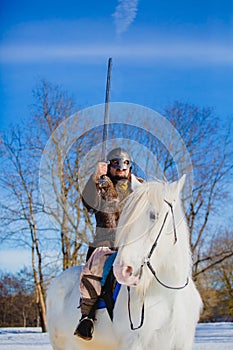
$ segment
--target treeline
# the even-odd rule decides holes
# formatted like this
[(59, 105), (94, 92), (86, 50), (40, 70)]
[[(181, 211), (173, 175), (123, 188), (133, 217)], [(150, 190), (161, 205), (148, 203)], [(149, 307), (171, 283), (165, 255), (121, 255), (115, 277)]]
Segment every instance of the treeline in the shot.
[(40, 320), (38, 311), (38, 307), (34, 285), (33, 281), (32, 276), (28, 271), (24, 269), (18, 273), (7, 273), (1, 272), (0, 277), (0, 307), (1, 311), (0, 316), (0, 327), (33, 327), (40, 326)]
[[(233, 321), (233, 272), (232, 268), (233, 264), (233, 258), (231, 257), (224, 260), (223, 262), (213, 266), (213, 267), (200, 274), (197, 280), (197, 286), (201, 294), (204, 304), (204, 309), (201, 318), (201, 322), (210, 322)], [(229, 231), (223, 235), (220, 233), (221, 238), (216, 238), (216, 245), (221, 244), (229, 245), (229, 249), (232, 245), (232, 241), (233, 231)], [(224, 243), (222, 242), (224, 236)]]
[[(38, 324), (38, 317), (43, 331), (46, 331), (46, 290), (50, 280), (61, 271), (84, 262), (86, 248), (94, 233), (93, 222), (82, 204), (81, 197), (82, 190), (96, 163), (100, 158), (102, 134), (100, 123), (95, 121), (99, 113), (102, 117), (104, 110), (99, 107), (76, 113), (74, 101), (61, 88), (43, 80), (34, 92), (35, 102), (31, 115), (31, 119), (11, 127), (0, 135), (0, 242), (13, 247), (23, 247), (31, 251), (31, 265), (32, 277), (29, 285), (24, 285), (20, 276), (1, 275), (1, 304), (4, 316), (1, 320), (2, 324)], [(162, 114), (164, 118), (157, 117), (148, 110), (132, 105), (125, 115), (124, 123), (113, 123), (109, 129), (109, 149), (121, 145), (128, 150), (134, 161), (134, 171), (140, 176), (150, 175), (161, 180), (165, 178), (169, 181), (177, 180), (183, 173), (189, 174), (186, 189), (182, 194), (193, 257), (193, 275), (204, 299), (205, 309), (203, 315), (203, 320), (232, 319), (232, 300), (233, 280), (232, 275), (233, 235), (229, 212), (232, 212), (232, 195), (230, 186), (233, 166), (232, 151), (232, 126), (226, 122), (222, 127), (212, 108), (204, 108), (180, 102), (175, 102), (166, 108)], [(141, 114), (140, 128), (134, 125)], [(117, 113), (126, 112), (121, 109)]]

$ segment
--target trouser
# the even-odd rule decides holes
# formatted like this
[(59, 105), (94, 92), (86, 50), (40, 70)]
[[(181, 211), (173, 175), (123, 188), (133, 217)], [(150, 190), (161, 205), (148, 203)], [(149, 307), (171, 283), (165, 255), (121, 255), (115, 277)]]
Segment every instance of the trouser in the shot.
[(115, 252), (107, 247), (100, 247), (95, 249), (92, 253), (90, 257), (82, 269), (81, 276), (80, 288), (81, 298), (80, 306), (82, 315), (87, 316), (94, 318), (95, 311), (98, 305), (98, 299), (101, 294), (102, 288), (101, 281), (103, 273), (104, 265), (107, 259), (110, 255)]

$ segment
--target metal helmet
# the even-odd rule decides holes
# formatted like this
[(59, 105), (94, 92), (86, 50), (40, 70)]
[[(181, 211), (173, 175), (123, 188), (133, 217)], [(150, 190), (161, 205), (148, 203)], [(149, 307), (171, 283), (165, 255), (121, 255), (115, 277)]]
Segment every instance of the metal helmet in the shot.
[(131, 168), (132, 164), (132, 162), (131, 158), (127, 152), (122, 148), (116, 148), (114, 149), (108, 153), (107, 157), (107, 161), (109, 161), (111, 167), (121, 170), (125, 170)]

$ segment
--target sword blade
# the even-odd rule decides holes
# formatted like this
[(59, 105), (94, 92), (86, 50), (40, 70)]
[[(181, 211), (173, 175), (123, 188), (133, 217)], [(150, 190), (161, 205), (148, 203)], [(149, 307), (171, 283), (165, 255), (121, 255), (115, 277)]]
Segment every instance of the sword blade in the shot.
[(102, 161), (107, 161), (106, 143), (107, 143), (108, 138), (109, 118), (109, 108), (110, 94), (111, 82), (112, 62), (112, 58), (109, 58), (108, 63), (107, 79), (106, 86), (105, 105), (104, 117), (103, 134), (102, 151), (101, 155)]

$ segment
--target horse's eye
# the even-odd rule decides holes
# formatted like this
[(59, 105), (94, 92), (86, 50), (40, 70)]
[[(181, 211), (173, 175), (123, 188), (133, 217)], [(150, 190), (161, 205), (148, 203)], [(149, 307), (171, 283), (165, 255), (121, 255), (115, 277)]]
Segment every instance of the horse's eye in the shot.
[(151, 211), (150, 212), (150, 220), (155, 221), (156, 217), (155, 212)]

